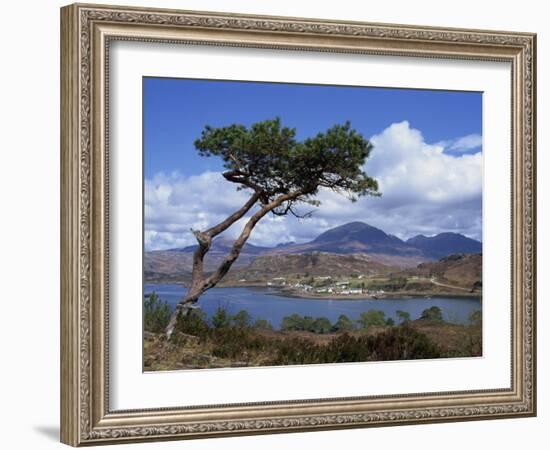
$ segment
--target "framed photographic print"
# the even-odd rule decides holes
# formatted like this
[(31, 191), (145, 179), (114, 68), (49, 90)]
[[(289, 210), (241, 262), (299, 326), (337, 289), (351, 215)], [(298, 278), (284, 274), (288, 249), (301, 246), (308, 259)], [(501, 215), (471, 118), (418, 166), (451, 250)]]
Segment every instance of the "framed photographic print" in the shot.
[(535, 34), (151, 9), (76, 4), (61, 9), (62, 318), (61, 441), (71, 445), (99, 444), (528, 416), (536, 414), (535, 287), (535, 66)]

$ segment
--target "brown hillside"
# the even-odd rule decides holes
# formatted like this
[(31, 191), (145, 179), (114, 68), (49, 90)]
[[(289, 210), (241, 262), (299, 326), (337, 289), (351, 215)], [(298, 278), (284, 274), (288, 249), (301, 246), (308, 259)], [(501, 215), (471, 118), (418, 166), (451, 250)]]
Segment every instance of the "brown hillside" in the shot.
[(433, 278), (441, 282), (448, 282), (449, 284), (471, 289), (475, 283), (477, 288), (481, 288), (482, 272), (482, 254), (454, 254), (443, 258), (439, 261), (419, 264), (416, 269), (409, 269), (399, 273), (406, 276), (417, 276), (427, 278)]
[(315, 252), (311, 253), (282, 255), (262, 255), (257, 257), (249, 266), (234, 273), (233, 277), (245, 277), (249, 279), (267, 279), (279, 276), (302, 274), (308, 274), (312, 276), (349, 276), (353, 274), (361, 275), (386, 274), (396, 270), (395, 266), (388, 266), (375, 261), (366, 254), (341, 254)]

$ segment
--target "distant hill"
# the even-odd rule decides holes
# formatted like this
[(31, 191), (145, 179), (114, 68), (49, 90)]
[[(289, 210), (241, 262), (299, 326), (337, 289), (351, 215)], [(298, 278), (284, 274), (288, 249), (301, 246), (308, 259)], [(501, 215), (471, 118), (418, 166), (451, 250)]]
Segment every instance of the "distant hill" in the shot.
[(408, 269), (398, 274), (394, 274), (396, 277), (400, 275), (409, 277), (414, 276), (436, 279), (443, 284), (447, 283), (453, 286), (459, 286), (468, 289), (480, 290), (482, 281), (482, 255), (478, 253), (474, 254), (453, 254), (445, 257), (436, 262), (422, 263), (416, 268), (412, 269)]
[(268, 280), (272, 278), (291, 275), (316, 276), (338, 276), (388, 274), (400, 268), (383, 265), (364, 254), (341, 254), (314, 252), (310, 253), (281, 255), (262, 255), (258, 257), (247, 267), (233, 272), (231, 279), (262, 280)]
[(297, 244), (293, 241), (288, 241), (290, 242), (285, 242), (277, 244), (276, 247), (277, 248), (287, 247), (288, 246)]
[(438, 259), (450, 254), (461, 253), (482, 253), (482, 244), (478, 241), (457, 233), (445, 232), (431, 237), (427, 237), (423, 235), (418, 235), (407, 240), (406, 243), (421, 250), (425, 256)]
[[(405, 241), (382, 230), (362, 222), (352, 222), (325, 231), (310, 242), (299, 244), (291, 242), (282, 243), (274, 247), (265, 247), (247, 243), (232, 268), (231, 272), (250, 266), (261, 256), (298, 255), (306, 255), (304, 260), (288, 258), (285, 262), (294, 268), (294, 262), (299, 261), (303, 264), (309, 263), (312, 254), (367, 255), (369, 264), (377, 263), (382, 266), (406, 268), (415, 268), (421, 263), (433, 261), (450, 254), (480, 253), (482, 246), (480, 242), (455, 233), (442, 233), (432, 237), (420, 235)], [(145, 252), (145, 270), (146, 280), (160, 280), (165, 276), (170, 279), (186, 272), (186, 279), (191, 270), (193, 254), (197, 246), (189, 246), (167, 250)], [(207, 272), (214, 271), (233, 246), (233, 239), (218, 236), (213, 242), (212, 246), (205, 259), (205, 268)], [(323, 259), (329, 261), (328, 257), (323, 255)], [(264, 258), (260, 262), (270, 261)], [(273, 259), (273, 264), (279, 260)], [(331, 261), (336, 264), (336, 258)]]
[(362, 253), (404, 257), (413, 259), (413, 266), (427, 259), (419, 249), (406, 243), (395, 236), (386, 234), (384, 231), (370, 225), (360, 222), (352, 222), (347, 224), (331, 229), (321, 234), (311, 242), (303, 244), (288, 245), (282, 248), (277, 248), (270, 251), (271, 254), (285, 254), (319, 252), (343, 254)]
[[(188, 247), (145, 252), (144, 259), (144, 273), (146, 281), (155, 282), (167, 281), (178, 277), (185, 281), (190, 280), (190, 275), (192, 268), (193, 258), (193, 254), (197, 246), (188, 246)], [(225, 257), (231, 248), (234, 240), (223, 237), (219, 237), (213, 241), (210, 251), (207, 254), (204, 261), (204, 267), (207, 272), (215, 270)], [(232, 270), (242, 267), (248, 266), (258, 255), (270, 250), (272, 248), (260, 247), (250, 244), (245, 245), (239, 257), (234, 264)]]

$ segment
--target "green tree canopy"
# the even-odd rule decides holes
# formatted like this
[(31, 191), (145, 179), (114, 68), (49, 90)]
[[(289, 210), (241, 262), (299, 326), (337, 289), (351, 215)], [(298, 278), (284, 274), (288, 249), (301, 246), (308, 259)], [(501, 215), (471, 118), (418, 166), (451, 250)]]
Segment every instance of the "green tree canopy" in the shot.
[(433, 306), (423, 311), (421, 315), (421, 319), (422, 319), (434, 322), (439, 322), (443, 321), (443, 316), (442, 311), (439, 307), (435, 306)]
[(341, 332), (350, 331), (354, 329), (354, 322), (345, 315), (343, 314), (338, 317), (338, 318), (336, 322), (333, 327), (334, 331)]
[(232, 325), (241, 328), (246, 328), (250, 326), (252, 321), (252, 318), (249, 313), (245, 310), (240, 310), (239, 312), (231, 317), (230, 321)]
[(329, 319), (325, 317), (320, 317), (315, 319), (310, 330), (311, 331), (315, 333), (327, 333), (331, 331), (332, 325)]
[(144, 298), (144, 329), (148, 331), (159, 332), (165, 328), (170, 318), (171, 310), (167, 302), (162, 301), (155, 291)]
[(212, 326), (217, 329), (229, 327), (231, 318), (226, 309), (222, 307), (218, 307), (215, 311), (211, 318)]
[(399, 320), (399, 323), (402, 324), (408, 322), (410, 319), (410, 313), (400, 310), (396, 310), (396, 314)]
[(365, 329), (371, 326), (383, 326), (386, 324), (384, 311), (376, 310), (370, 310), (360, 314), (360, 319), (358, 320), (361, 327)]
[(282, 321), (281, 325), (281, 329), (290, 331), (301, 330), (303, 329), (303, 318), (298, 314), (295, 313), (290, 316), (285, 316)]
[(342, 125), (335, 125), (323, 133), (319, 133), (314, 137), (299, 141), (295, 139), (297, 129), (282, 126), (280, 118), (256, 123), (249, 128), (236, 124), (225, 127), (217, 128), (206, 126), (200, 138), (195, 141), (195, 145), (201, 155), (207, 157), (216, 156), (221, 157), (227, 170), (222, 175), (229, 181), (261, 193), (260, 200), (263, 204), (267, 204), (279, 195), (300, 192), (301, 196), (288, 201), (286, 206), (272, 211), (274, 213), (286, 213), (291, 211), (293, 203), (300, 201), (319, 205), (313, 198), (321, 187), (348, 194), (351, 200), (363, 195), (379, 195), (377, 181), (366, 174), (363, 170), (363, 166), (371, 151), (373, 146), (347, 122)]

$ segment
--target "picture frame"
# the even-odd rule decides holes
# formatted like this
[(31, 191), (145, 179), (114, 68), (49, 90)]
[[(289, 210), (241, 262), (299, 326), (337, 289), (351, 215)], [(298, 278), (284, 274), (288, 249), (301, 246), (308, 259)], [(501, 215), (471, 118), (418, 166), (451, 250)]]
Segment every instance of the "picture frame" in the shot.
[[(220, 13), (76, 4), (61, 8), (61, 442), (74, 446), (242, 435), (534, 416), (536, 412), (536, 42), (536, 35), (528, 33), (426, 27)], [(220, 48), (245, 48), (273, 51), (307, 52), (343, 55), (379, 55), (387, 57), (409, 57), (416, 61), (446, 60), (473, 63), (486, 61), (510, 64), (510, 183), (506, 186), (510, 194), (510, 324), (509, 387), (419, 392), (322, 398), (242, 401), (216, 404), (113, 409), (110, 340), (110, 285), (114, 280), (110, 265), (113, 246), (110, 237), (110, 188), (115, 172), (111, 171), (109, 98), (113, 95), (109, 77), (112, 43), (121, 41), (165, 45), (202, 45)]]

